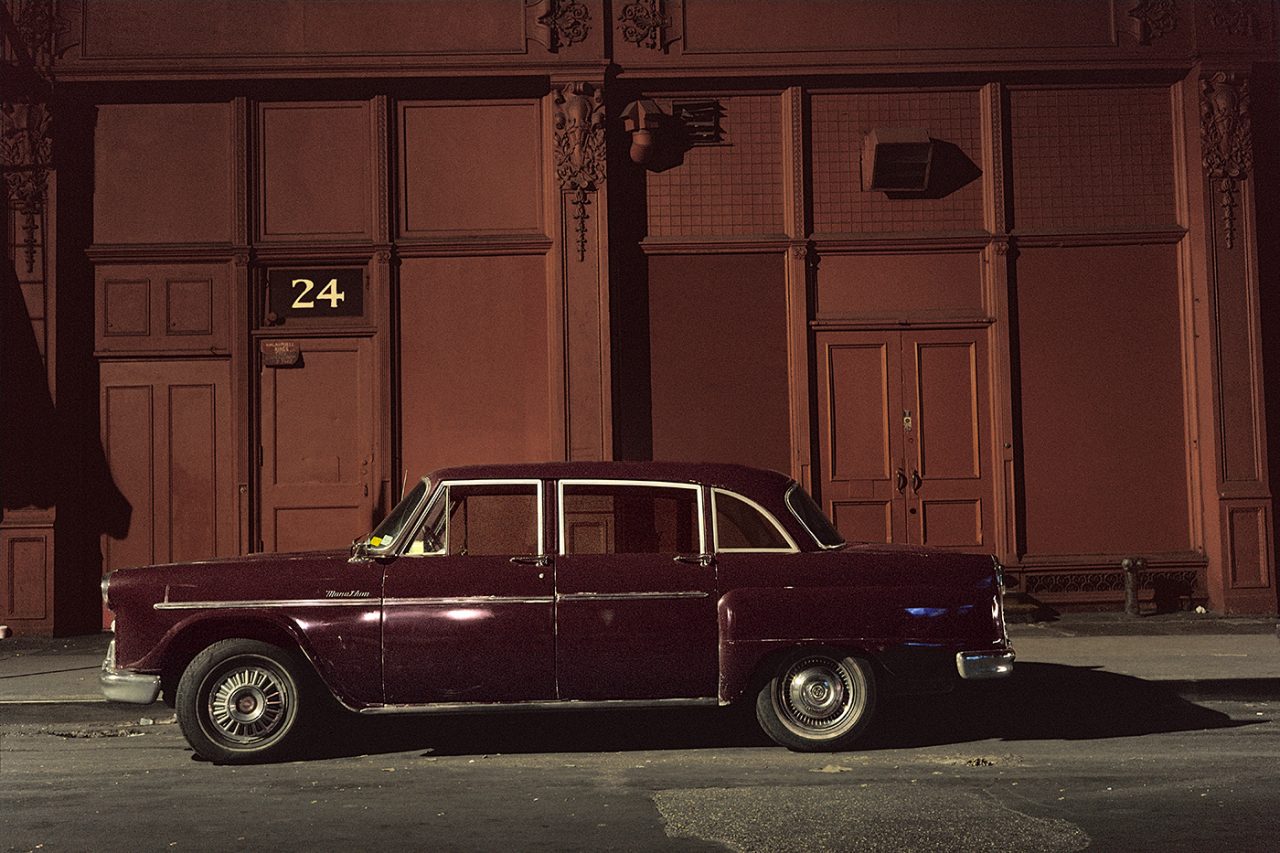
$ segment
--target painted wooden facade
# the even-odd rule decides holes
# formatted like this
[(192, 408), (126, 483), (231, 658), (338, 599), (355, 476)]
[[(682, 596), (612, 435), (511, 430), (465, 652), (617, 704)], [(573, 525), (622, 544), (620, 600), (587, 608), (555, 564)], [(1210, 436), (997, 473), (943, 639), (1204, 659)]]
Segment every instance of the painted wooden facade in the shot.
[[(1144, 559), (1144, 596), (1167, 608), (1200, 604), (1225, 613), (1277, 612), (1272, 486), (1280, 483), (1280, 442), (1265, 427), (1280, 420), (1280, 69), (1275, 5), (1243, 0), (917, 0), (905, 3), (753, 0), (391, 0), (236, 2), (5, 0), (5, 221), (0, 622), (29, 633), (88, 631), (99, 623), (98, 576), (115, 567), (254, 551), (344, 545), (388, 510), (406, 481), (436, 466), (512, 460), (670, 459), (741, 462), (786, 471), (809, 486), (847, 537), (995, 552), (1028, 595), (1054, 606), (1117, 607), (1123, 596), (1122, 558)], [(892, 140), (923, 140), (928, 173), (916, 186), (876, 188), (876, 163), (894, 167)]]

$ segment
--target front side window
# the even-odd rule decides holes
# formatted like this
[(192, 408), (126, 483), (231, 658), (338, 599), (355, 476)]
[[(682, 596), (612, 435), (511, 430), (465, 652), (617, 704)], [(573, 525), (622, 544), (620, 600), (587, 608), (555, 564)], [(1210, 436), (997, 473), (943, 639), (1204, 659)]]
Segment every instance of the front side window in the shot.
[(736, 494), (719, 489), (713, 489), (713, 496), (717, 550), (722, 552), (743, 551), (796, 551), (795, 544), (771, 515), (758, 505)]
[(702, 552), (701, 517), (698, 487), (634, 483), (567, 483), (562, 483), (560, 496), (561, 552), (565, 554), (693, 554)]
[(450, 483), (428, 509), (407, 551), (407, 555), (444, 554), (452, 556), (511, 556), (540, 554), (540, 490), (537, 483)]
[(367, 540), (368, 544), (374, 548), (387, 548), (394, 544), (402, 529), (409, 521), (427, 492), (428, 482), (423, 478), (400, 501), (370, 535)]

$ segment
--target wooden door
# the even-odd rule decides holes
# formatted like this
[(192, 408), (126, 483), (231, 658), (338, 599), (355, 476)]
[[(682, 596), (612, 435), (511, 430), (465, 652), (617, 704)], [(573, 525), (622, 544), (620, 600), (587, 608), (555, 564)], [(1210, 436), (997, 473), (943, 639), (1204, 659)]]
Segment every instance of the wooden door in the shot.
[(990, 550), (994, 511), (989, 464), (989, 402), (986, 330), (962, 330), (824, 332), (817, 335), (820, 490), (825, 508), (842, 534), (852, 541), (912, 543), (980, 551)]
[(260, 405), (259, 548), (268, 551), (288, 551), (343, 547), (372, 528), (374, 449), (372, 342), (366, 338), (302, 338), (287, 342), (300, 350), (292, 363), (262, 364), (260, 375)]

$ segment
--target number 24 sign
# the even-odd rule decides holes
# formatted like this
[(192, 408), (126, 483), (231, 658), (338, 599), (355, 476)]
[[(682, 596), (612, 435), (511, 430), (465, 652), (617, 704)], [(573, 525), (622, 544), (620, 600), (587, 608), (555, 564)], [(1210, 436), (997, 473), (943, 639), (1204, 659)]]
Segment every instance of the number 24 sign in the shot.
[(363, 316), (364, 272), (358, 268), (310, 269), (273, 269), (268, 272), (269, 305), (271, 312), (280, 317)]

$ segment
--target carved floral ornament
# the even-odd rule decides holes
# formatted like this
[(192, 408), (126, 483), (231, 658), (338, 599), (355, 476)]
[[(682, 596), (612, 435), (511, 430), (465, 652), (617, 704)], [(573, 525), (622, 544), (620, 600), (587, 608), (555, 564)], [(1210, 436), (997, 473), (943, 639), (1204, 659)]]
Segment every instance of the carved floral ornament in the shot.
[(587, 206), (591, 203), (588, 193), (597, 190), (605, 179), (605, 126), (603, 93), (597, 85), (573, 81), (557, 89), (554, 96), (555, 163), (557, 177), (562, 191), (571, 194), (571, 202), (575, 208), (573, 216), (576, 222), (578, 260), (585, 260), (587, 244)]
[(526, 13), (532, 16), (531, 37), (545, 46), (549, 52), (556, 53), (561, 48), (584, 41), (590, 31), (590, 12), (586, 5), (578, 0), (526, 0)]
[(625, 4), (622, 8), (618, 20), (621, 25), (622, 39), (639, 47), (665, 51), (669, 42), (666, 36), (667, 30), (672, 24), (671, 16), (666, 12), (664, 0), (639, 0)]
[(1212, 0), (1209, 5), (1209, 20), (1214, 29), (1228, 35), (1253, 38), (1258, 31), (1258, 10), (1256, 0)]
[(0, 106), (0, 169), (3, 173), (7, 203), (24, 218), (21, 227), (27, 273), (34, 272), (39, 233), (46, 202), (48, 174), (52, 166), (51, 114), (47, 99), (52, 87), (55, 40), (66, 27), (58, 18), (52, 0), (12, 0), (7, 6), (0, 0), (0, 27), (11, 61), (5, 71), (9, 77)]
[(1167, 35), (1177, 28), (1177, 10), (1175, 0), (1135, 0), (1129, 9), (1128, 16), (1132, 21), (1131, 28), (1140, 45), (1148, 45), (1155, 39)]
[(1233, 248), (1236, 228), (1235, 211), (1238, 182), (1246, 178), (1252, 167), (1252, 152), (1248, 81), (1225, 72), (1217, 72), (1202, 80), (1201, 103), (1202, 157), (1203, 168), (1213, 187), (1219, 194), (1226, 248)]

